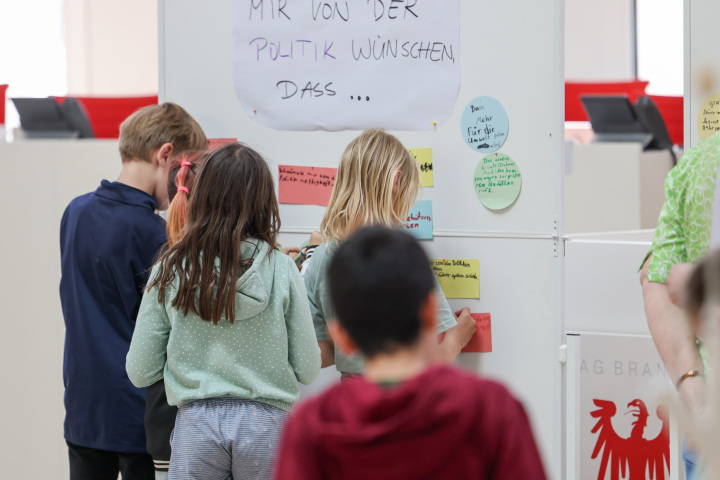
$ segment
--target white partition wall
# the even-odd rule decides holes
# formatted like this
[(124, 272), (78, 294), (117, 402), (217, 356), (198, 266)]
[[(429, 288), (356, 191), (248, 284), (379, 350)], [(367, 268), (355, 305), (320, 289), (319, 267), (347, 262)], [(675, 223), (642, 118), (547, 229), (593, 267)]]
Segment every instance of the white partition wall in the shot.
[(570, 235), (565, 244), (565, 328), (568, 333), (594, 333), (640, 335), (649, 335), (649, 331), (646, 323), (639, 277), (639, 268), (651, 245), (653, 230), (614, 232), (578, 235)]
[(116, 141), (36, 141), (0, 143), (0, 163), (5, 180), (0, 192), (2, 234), (0, 238), (0, 248), (3, 254), (0, 294), (2, 333), (0, 337), (0, 381), (3, 393), (0, 397), (0, 409), (6, 413), (0, 421), (0, 479), (68, 479), (68, 453), (63, 437), (64, 408), (63, 403), (64, 390), (62, 372), (65, 329), (59, 298), (60, 264), (59, 230), (61, 218), (66, 206), (74, 197), (95, 190), (102, 179), (115, 180), (122, 167)]
[[(604, 447), (614, 455), (627, 455), (634, 463), (647, 461), (653, 453), (669, 444), (669, 464), (662, 461), (651, 466), (669, 473), (669, 480), (682, 479), (681, 440), (676, 424), (670, 416), (665, 444), (656, 440), (655, 444), (632, 450), (628, 442), (636, 417), (625, 413), (631, 410), (630, 402), (640, 398), (647, 409), (646, 426), (643, 433), (645, 440), (658, 439), (664, 423), (656, 413), (657, 405), (669, 405), (668, 396), (672, 394), (673, 387), (654, 345), (647, 325), (638, 270), (651, 245), (653, 230), (570, 235), (565, 241), (565, 325), (567, 333), (566, 376), (567, 480), (597, 478), (603, 463), (603, 451), (593, 459), (592, 453), (596, 445), (602, 446), (601, 436), (610, 430), (619, 436)], [(603, 417), (612, 418), (611, 424), (595, 429)], [(611, 401), (616, 413), (599, 411)]]

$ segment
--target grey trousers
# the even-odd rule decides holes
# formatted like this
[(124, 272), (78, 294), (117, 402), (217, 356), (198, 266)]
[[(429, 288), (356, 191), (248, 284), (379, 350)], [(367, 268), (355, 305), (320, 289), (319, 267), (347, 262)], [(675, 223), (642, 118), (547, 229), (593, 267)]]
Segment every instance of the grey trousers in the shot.
[(171, 439), (172, 452), (168, 480), (227, 480), (263, 480), (271, 478), (276, 451), (288, 412), (263, 403), (228, 397), (195, 401), (180, 407)]

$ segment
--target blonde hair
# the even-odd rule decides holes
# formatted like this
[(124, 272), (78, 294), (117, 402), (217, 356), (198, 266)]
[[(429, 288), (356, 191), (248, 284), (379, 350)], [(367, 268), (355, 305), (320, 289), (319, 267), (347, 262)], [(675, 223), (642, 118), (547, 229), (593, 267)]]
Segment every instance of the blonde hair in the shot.
[(173, 103), (162, 103), (164, 104), (147, 106), (135, 112), (121, 123), (119, 138), (119, 149), (122, 160), (139, 159), (150, 162), (152, 153), (166, 143), (173, 144), (173, 156), (188, 150), (206, 150), (209, 142), (199, 124), (181, 107)]
[[(362, 226), (378, 224), (397, 228), (406, 222), (408, 212), (418, 193), (420, 182), (420, 174), (418, 164), (398, 139), (381, 129), (368, 129), (350, 143), (343, 153), (330, 200), (321, 224), (321, 230), (325, 240), (341, 241), (356, 229)], [(397, 192), (392, 193), (397, 172), (399, 172)]]

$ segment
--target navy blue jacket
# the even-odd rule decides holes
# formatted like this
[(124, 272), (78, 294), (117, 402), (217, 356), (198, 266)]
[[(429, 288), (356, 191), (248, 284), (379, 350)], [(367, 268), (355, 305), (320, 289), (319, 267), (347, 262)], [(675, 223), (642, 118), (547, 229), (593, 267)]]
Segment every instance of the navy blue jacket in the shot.
[(65, 439), (79, 446), (119, 452), (146, 452), (146, 444), (143, 420), (145, 408), (145, 389), (138, 389), (130, 383), (125, 370), (125, 358), (129, 348), (144, 287), (157, 252), (166, 240), (165, 223), (154, 211), (157, 205), (153, 196), (122, 183), (103, 181), (95, 192), (75, 198), (65, 210), (60, 228), (61, 270), (60, 294), (66, 329), (63, 372), (65, 389)]

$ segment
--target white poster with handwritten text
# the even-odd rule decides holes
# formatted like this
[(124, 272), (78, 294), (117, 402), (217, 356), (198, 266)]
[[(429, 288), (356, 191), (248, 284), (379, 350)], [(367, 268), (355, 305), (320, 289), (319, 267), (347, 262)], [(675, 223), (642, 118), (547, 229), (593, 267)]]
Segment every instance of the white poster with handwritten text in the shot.
[(453, 111), (460, 84), (459, 0), (233, 0), (233, 40), (234, 82), (236, 93), (246, 113), (261, 124), (280, 130), (339, 130), (378, 127), (399, 130), (428, 130), (445, 121)]

